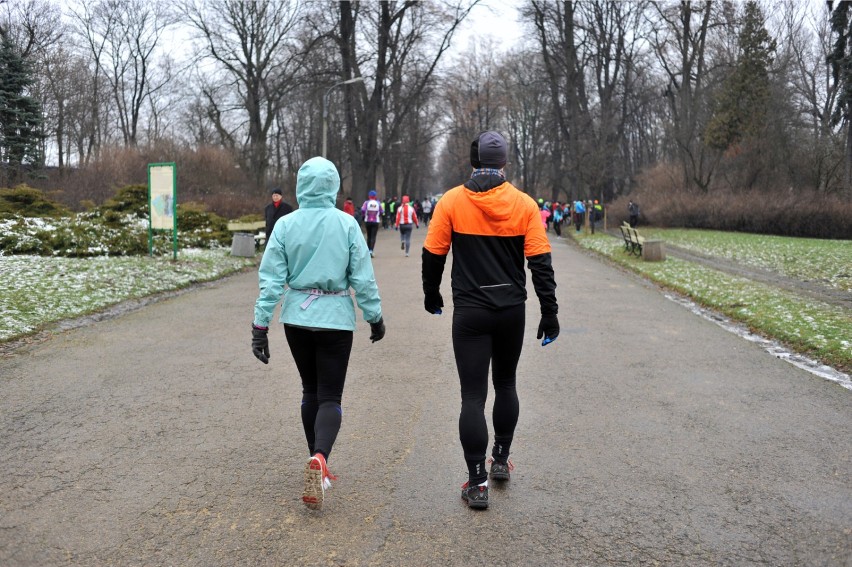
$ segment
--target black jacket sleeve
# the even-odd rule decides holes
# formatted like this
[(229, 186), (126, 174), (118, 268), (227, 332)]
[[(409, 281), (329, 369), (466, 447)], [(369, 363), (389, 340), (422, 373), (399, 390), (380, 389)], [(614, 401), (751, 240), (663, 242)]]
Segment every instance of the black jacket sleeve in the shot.
[(275, 223), (275, 217), (274, 219), (275, 211), (273, 204), (269, 204), (264, 208), (265, 222), (265, 228), (266, 238), (267, 242), (268, 242)]
[(439, 291), (445, 264), (447, 256), (434, 254), (423, 248), (422, 253), (422, 281), (424, 293), (437, 292)]
[(535, 291), (540, 303), (541, 314), (546, 315), (550, 314), (554, 315), (558, 313), (558, 306), (555, 292), (556, 286), (554, 273), (551, 262), (551, 253), (545, 253), (539, 255), (527, 257), (528, 266), (532, 274), (532, 280)]

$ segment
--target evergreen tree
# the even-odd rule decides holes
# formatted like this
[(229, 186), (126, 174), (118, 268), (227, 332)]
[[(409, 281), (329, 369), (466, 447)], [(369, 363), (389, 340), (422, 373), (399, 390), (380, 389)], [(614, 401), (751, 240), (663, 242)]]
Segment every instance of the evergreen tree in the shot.
[(7, 182), (14, 182), (22, 165), (41, 166), (43, 158), (40, 149), (42, 117), (40, 103), (28, 94), (30, 88), (34, 81), (32, 68), (26, 60), (22, 58), (9, 36), (4, 30), (0, 29), (0, 160), (9, 172)]
[(766, 123), (770, 97), (770, 80), (769, 71), (773, 61), (777, 42), (770, 36), (763, 23), (763, 15), (757, 3), (752, 0), (746, 4), (741, 31), (739, 35), (738, 58), (732, 73), (726, 79), (722, 90), (717, 100), (715, 111), (705, 130), (705, 144), (719, 150), (726, 150), (746, 139), (756, 139), (762, 136)]
[(850, 118), (852, 118), (852, 48), (852, 25), (850, 21), (850, 8), (852, 4), (848, 0), (835, 3), (830, 1), (828, 5), (831, 12), (831, 25), (832, 33), (836, 36), (833, 50), (827, 58), (832, 67), (832, 72), (835, 83), (839, 85), (836, 105), (831, 120), (832, 125), (843, 124), (846, 130), (846, 137), (844, 186), (848, 194), (852, 195), (852, 127), (850, 127)]

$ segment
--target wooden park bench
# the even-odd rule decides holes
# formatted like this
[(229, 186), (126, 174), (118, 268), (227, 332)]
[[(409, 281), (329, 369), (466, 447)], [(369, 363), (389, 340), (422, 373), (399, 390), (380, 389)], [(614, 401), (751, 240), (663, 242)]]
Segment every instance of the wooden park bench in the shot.
[(645, 261), (664, 261), (666, 258), (665, 244), (663, 240), (655, 239), (647, 239), (639, 234), (637, 230), (626, 223), (620, 226), (625, 245), (625, 251), (641, 256)]
[(635, 228), (631, 227), (626, 223), (625, 223), (620, 226), (625, 246), (625, 251), (627, 251), (638, 256), (641, 256), (643, 247), (645, 243), (645, 238), (641, 236)]
[(625, 251), (630, 252), (632, 251), (632, 243), (630, 238), (629, 227), (629, 223), (625, 222), (619, 227), (621, 232), (624, 244)]

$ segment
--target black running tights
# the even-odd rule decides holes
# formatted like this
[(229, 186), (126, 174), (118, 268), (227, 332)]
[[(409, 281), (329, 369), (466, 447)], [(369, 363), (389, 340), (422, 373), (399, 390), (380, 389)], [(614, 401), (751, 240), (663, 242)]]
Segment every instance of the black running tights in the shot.
[(460, 381), (462, 402), (459, 423), (459, 433), (471, 484), (479, 484), (486, 480), (485, 460), (488, 443), (488, 430), (485, 415), (485, 405), (488, 392), (488, 376), (490, 364), (495, 394), (492, 417), (495, 437), (492, 455), (504, 461), (508, 456), (519, 414), (519, 403), (516, 388), (516, 370), (522, 347), (525, 321), (525, 308), (522, 304), (503, 310), (495, 310), (472, 307), (458, 307), (454, 308), (452, 333), (454, 352)]
[(374, 251), (376, 240), (379, 223), (377, 222), (365, 222), (366, 231), (367, 235), (367, 243), (369, 251), (372, 252)]
[(302, 394), (301, 415), (310, 455), (320, 452), (328, 459), (343, 420), (341, 404), (347, 368), (353, 342), (353, 332), (333, 330), (313, 331), (288, 325), (284, 325), (285, 334), (302, 381)]

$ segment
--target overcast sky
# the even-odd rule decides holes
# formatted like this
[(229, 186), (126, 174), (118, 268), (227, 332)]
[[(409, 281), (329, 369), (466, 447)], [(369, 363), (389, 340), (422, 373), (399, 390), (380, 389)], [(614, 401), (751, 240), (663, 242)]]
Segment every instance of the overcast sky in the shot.
[(456, 35), (454, 41), (458, 46), (458, 50), (463, 50), (469, 37), (474, 34), (488, 34), (502, 39), (501, 48), (505, 50), (515, 45), (522, 36), (523, 28), (516, 8), (523, 2), (510, 0), (484, 0), (473, 8), (470, 14), (462, 26), (461, 33)]

